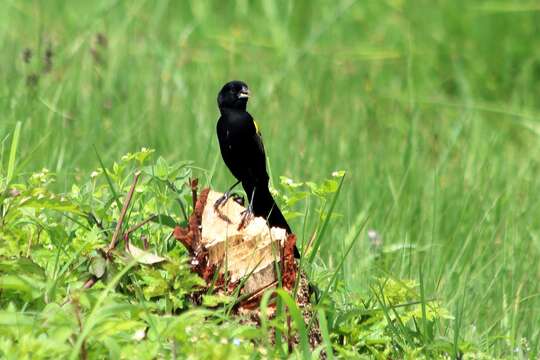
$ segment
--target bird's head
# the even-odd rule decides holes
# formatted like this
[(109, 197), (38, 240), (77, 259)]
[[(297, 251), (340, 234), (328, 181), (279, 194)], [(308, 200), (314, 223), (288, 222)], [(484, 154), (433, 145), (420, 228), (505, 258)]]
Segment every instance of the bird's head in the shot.
[(248, 87), (244, 82), (235, 80), (226, 83), (220, 91), (217, 99), (218, 105), (220, 109), (229, 108), (227, 109), (245, 110), (246, 108), (248, 99), (250, 95)]

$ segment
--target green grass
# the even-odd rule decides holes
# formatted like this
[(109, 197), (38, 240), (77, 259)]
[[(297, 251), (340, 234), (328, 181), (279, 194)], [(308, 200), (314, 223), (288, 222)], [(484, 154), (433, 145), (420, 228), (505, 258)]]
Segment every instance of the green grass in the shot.
[[(233, 182), (220, 157), (215, 134), (217, 90), (229, 79), (245, 79), (254, 94), (248, 106), (262, 130), (274, 184), (279, 190), (279, 175), (302, 181), (322, 181), (336, 169), (348, 171), (335, 210), (339, 214), (325, 230), (312, 276), (337, 269), (357, 231), (362, 230), (338, 275), (348, 291), (366, 296), (374, 278), (416, 279), (421, 285), (423, 299), (439, 299), (456, 319), (441, 321), (439, 333), (473, 343), (483, 352), (502, 357), (520, 356), (513, 352), (526, 339), (534, 357), (540, 350), (540, 268), (537, 263), (540, 256), (540, 96), (540, 9), (534, 2), (514, 1), (351, 1), (188, 1), (150, 1), (36, 2), (7, 0), (0, 5), (0, 144), (3, 172), (23, 178), (44, 167), (59, 175), (56, 190), (62, 193), (87, 180), (87, 174), (101, 167), (93, 146), (107, 166), (124, 154), (147, 146), (171, 162), (189, 159), (209, 172), (195, 172), (220, 190)], [(316, 219), (313, 210), (306, 218), (298, 217), (290, 221), (301, 237), (309, 238)], [(376, 229), (382, 242), (379, 256), (375, 256), (366, 229)], [(18, 121), (21, 125), (17, 154), (9, 150)], [(45, 57), (48, 48), (53, 49), (50, 70)], [(27, 64), (22, 54), (27, 47), (33, 53)], [(369, 220), (364, 230), (359, 228), (364, 218)], [(300, 204), (295, 210), (305, 212)]]

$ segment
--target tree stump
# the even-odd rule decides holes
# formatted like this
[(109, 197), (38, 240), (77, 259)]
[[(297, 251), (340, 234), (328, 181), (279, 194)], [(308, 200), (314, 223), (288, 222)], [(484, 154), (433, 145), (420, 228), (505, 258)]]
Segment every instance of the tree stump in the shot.
[(185, 246), (191, 255), (191, 268), (205, 280), (208, 288), (203, 293), (211, 287), (214, 293), (229, 295), (237, 293), (240, 300), (235, 306), (235, 313), (250, 317), (255, 323), (259, 322), (258, 308), (262, 295), (268, 290), (281, 286), (290, 293), (296, 289), (295, 299), (298, 306), (303, 312), (306, 324), (311, 323), (310, 336), (311, 346), (316, 347), (321, 341), (317, 321), (311, 321), (312, 315), (308, 281), (304, 274), (299, 272), (294, 253), (296, 238), (295, 234), (287, 234), (284, 229), (274, 227), (270, 228), (262, 217), (254, 217), (249, 221), (242, 223), (244, 207), (231, 199), (217, 209), (213, 205), (223, 194), (205, 188), (197, 198), (196, 183), (193, 192), (195, 205), (187, 227), (176, 227), (173, 236)]

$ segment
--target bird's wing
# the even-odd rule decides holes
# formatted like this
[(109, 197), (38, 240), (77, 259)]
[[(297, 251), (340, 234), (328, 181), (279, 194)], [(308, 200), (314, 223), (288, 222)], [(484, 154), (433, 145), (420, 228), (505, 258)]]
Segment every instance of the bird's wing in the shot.
[(255, 140), (260, 151), (263, 155), (265, 155), (265, 151), (261, 133), (256, 121), (254, 119), (253, 122), (255, 126), (256, 131), (255, 136)]
[(255, 131), (252, 136), (252, 140), (254, 144), (254, 146), (250, 148), (254, 149), (250, 155), (251, 159), (249, 172), (252, 178), (257, 180), (258, 183), (268, 183), (269, 177), (266, 168), (266, 159), (265, 150), (261, 133), (255, 120), (253, 120)]

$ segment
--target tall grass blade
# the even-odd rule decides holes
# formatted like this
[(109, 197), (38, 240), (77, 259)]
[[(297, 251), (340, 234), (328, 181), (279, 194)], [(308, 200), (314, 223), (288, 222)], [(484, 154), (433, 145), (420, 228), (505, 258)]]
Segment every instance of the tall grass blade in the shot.
[(110, 189), (112, 194), (113, 194), (113, 200), (116, 202), (118, 209), (122, 209), (122, 205), (115, 189), (113, 183), (101, 158), (98, 152), (96, 147), (94, 145), (94, 149), (99, 162), (105, 176)]
[[(311, 358), (310, 353), (311, 355), (308, 338), (309, 338), (308, 327), (306, 327), (303, 316), (296, 303), (289, 293), (282, 289), (278, 289), (266, 292), (263, 296), (260, 303), (261, 314), (260, 312), (261, 327), (266, 334), (269, 330), (269, 325), (268, 312), (270, 299), (273, 294), (277, 295), (283, 302), (287, 309), (298, 330), (299, 342), (302, 358), (307, 360)], [(266, 343), (271, 346), (269, 341)]]
[(11, 145), (7, 171), (7, 183), (8, 185), (11, 181), (14, 175), (16, 159), (16, 155), (19, 141), (20, 137), (21, 127), (22, 123), (19, 121), (16, 125)]
[(334, 358), (333, 354), (333, 350), (332, 346), (329, 332), (328, 327), (328, 325), (325, 313), (323, 309), (319, 309), (318, 312), (319, 324), (322, 337), (326, 352), (327, 359), (331, 360)]
[(338, 188), (333, 198), (329, 209), (327, 213), (320, 231), (316, 239), (313, 244), (308, 260), (309, 264), (313, 262), (321, 245), (322, 240), (326, 232), (331, 217), (334, 211), (335, 206), (343, 185), (344, 177), (345, 179), (345, 173), (341, 178), (339, 183)]
[(325, 290), (322, 294), (319, 300), (321, 304), (336, 282), (338, 274), (340, 273), (350, 252), (360, 237), (359, 235), (364, 228), (367, 223), (369, 219), (369, 216), (367, 216), (358, 227), (358, 229), (355, 235), (351, 241), (345, 253), (340, 260), (340, 261), (334, 272), (330, 281)]

